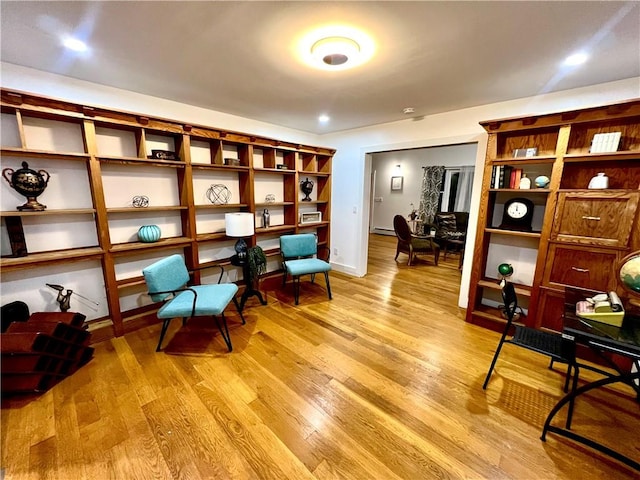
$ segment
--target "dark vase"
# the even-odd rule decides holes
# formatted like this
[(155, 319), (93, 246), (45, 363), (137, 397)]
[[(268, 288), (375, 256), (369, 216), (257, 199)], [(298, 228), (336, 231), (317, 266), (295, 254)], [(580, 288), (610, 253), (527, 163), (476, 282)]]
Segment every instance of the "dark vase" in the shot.
[(47, 186), (50, 177), (49, 173), (44, 170), (40, 170), (36, 171), (29, 168), (27, 161), (22, 162), (22, 168), (15, 171), (9, 167), (2, 170), (2, 175), (12, 188), (22, 195), (27, 197), (27, 201), (24, 205), (16, 207), (19, 210), (44, 211), (47, 207), (37, 201), (37, 197), (43, 193)]
[(311, 201), (310, 195), (313, 190), (314, 184), (314, 182), (309, 180), (307, 177), (305, 180), (300, 182), (300, 186), (302, 191), (305, 195), (305, 197), (301, 200), (304, 201)]

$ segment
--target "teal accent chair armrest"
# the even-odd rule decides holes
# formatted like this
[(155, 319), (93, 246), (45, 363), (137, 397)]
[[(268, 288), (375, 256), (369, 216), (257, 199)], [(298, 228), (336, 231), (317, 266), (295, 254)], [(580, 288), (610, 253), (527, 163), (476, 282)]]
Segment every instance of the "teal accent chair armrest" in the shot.
[(315, 281), (315, 274), (320, 273), (324, 273), (329, 301), (332, 299), (328, 272), (332, 269), (327, 257), (327, 261), (318, 258), (318, 251), (317, 238), (315, 234), (293, 234), (280, 236), (280, 250), (282, 258), (283, 272), (283, 286), (285, 285), (288, 275), (291, 275), (294, 286), (294, 294), (295, 304), (299, 305), (300, 277), (304, 275), (311, 275), (311, 281)]

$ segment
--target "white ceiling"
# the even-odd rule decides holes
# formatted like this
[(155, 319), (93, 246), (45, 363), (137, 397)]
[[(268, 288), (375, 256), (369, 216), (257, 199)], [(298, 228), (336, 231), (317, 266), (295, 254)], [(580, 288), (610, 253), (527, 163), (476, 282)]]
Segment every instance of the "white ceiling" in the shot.
[[(132, 1), (124, 2), (30, 2), (1, 1), (1, 60), (7, 62), (320, 134), (404, 119), (403, 107), (413, 107), (418, 116), (640, 76), (640, 2), (395, 2), (243, 2)], [(311, 29), (326, 24), (349, 24), (367, 32), (377, 42), (377, 53), (369, 63), (349, 71), (329, 72), (312, 69), (298, 61), (294, 53), (296, 41)], [(75, 34), (86, 39), (92, 50), (81, 57), (63, 50), (58, 37), (63, 34)], [(580, 49), (590, 53), (591, 61), (574, 69), (561, 68), (562, 59)], [(325, 127), (317, 122), (319, 113), (329, 114), (332, 120)]]

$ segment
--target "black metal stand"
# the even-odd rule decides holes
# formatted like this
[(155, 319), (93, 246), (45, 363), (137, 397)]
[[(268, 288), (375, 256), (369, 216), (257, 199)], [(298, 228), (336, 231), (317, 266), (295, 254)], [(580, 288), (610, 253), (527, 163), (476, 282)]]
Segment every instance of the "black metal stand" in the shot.
[(640, 378), (640, 371), (631, 373), (620, 375), (614, 375), (584, 385), (578, 388), (574, 388), (559, 401), (549, 414), (545, 422), (541, 438), (545, 442), (547, 432), (551, 432), (571, 439), (577, 442), (584, 444), (609, 456), (639, 471), (640, 471), (640, 463), (594, 440), (585, 437), (570, 430), (573, 411), (569, 411), (565, 428), (552, 426), (551, 422), (555, 416), (566, 403), (572, 404), (576, 397), (596, 388), (619, 382), (622, 382), (634, 387), (634, 381)]
[(243, 277), (246, 287), (241, 297), (239, 311), (242, 312), (248, 298), (256, 295), (263, 306), (267, 304), (260, 291), (253, 287), (258, 279), (252, 277), (249, 267), (248, 261), (245, 259), (240, 259), (237, 255), (233, 255), (230, 260), (232, 265), (242, 267), (243, 271)]

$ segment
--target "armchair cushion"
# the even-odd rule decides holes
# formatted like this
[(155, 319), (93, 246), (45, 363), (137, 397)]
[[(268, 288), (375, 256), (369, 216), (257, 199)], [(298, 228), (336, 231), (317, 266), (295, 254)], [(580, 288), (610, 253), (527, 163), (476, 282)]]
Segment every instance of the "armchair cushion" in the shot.
[(285, 265), (287, 270), (290, 275), (295, 276), (330, 271), (331, 267), (329, 263), (315, 258), (308, 258), (304, 259), (286, 260)]
[(190, 317), (192, 313), (194, 298), (194, 290), (197, 295), (194, 316), (220, 315), (238, 291), (237, 285), (229, 283), (224, 284), (192, 286), (178, 294), (172, 301), (165, 304), (157, 313), (158, 318)]
[(155, 294), (154, 292), (168, 292), (182, 289), (188, 282), (190, 278), (189, 274), (183, 259), (180, 255), (176, 254), (160, 260), (144, 269), (143, 274), (152, 299), (155, 302), (165, 301), (172, 293)]

